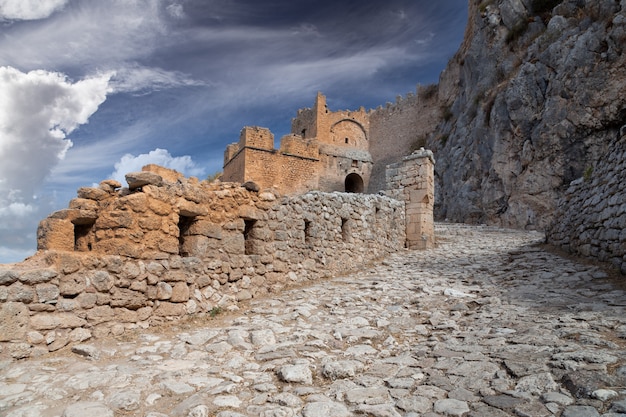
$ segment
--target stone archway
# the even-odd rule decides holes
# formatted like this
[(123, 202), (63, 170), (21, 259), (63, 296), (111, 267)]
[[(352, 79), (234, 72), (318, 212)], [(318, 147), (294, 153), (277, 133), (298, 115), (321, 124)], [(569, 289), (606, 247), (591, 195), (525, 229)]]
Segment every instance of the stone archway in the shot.
[(361, 176), (355, 173), (350, 173), (345, 179), (345, 192), (352, 193), (364, 193), (364, 184), (363, 180)]

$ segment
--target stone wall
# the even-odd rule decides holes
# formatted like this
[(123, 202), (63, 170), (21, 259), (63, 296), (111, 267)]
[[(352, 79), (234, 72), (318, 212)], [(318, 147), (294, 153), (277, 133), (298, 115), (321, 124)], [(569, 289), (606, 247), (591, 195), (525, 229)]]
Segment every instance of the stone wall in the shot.
[(415, 94), (409, 93), (406, 97), (398, 96), (395, 103), (389, 103), (384, 107), (380, 107), (370, 112), (370, 145), (369, 149), (374, 163), (369, 185), (368, 192), (373, 193), (385, 189), (386, 184), (385, 169), (387, 165), (401, 162), (403, 157), (412, 151), (425, 145), (427, 136), (434, 131), (440, 118), (440, 111), (437, 100), (438, 92), (436, 85), (429, 86), (418, 86)]
[(626, 274), (626, 194), (625, 190), (626, 178), (626, 128), (622, 128), (620, 138), (612, 142), (607, 153), (596, 166), (588, 166), (583, 177), (571, 182), (563, 198), (559, 201), (554, 223), (546, 230), (547, 241), (577, 255), (592, 257), (604, 262), (610, 262)]
[(21, 263), (0, 267), (0, 343), (16, 358), (58, 350), (70, 343), (110, 334), (121, 335), (124, 331), (195, 313), (208, 313), (218, 308), (235, 308), (238, 302), (277, 291), (286, 286), (355, 269), (404, 247), (404, 203), (381, 195), (313, 192), (284, 198), (271, 190), (258, 190), (253, 184), (207, 183), (156, 167), (149, 171), (127, 175), (129, 187), (120, 189), (120, 184), (109, 180), (94, 188), (81, 188), (68, 209), (53, 213), (41, 222), (37, 254)]
[(406, 246), (410, 249), (427, 249), (436, 245), (435, 237), (433, 211), (434, 207), (434, 167), (435, 163), (433, 153), (429, 150), (422, 148), (403, 158), (402, 162), (388, 166), (386, 171), (387, 183), (387, 194), (394, 198), (405, 202)]

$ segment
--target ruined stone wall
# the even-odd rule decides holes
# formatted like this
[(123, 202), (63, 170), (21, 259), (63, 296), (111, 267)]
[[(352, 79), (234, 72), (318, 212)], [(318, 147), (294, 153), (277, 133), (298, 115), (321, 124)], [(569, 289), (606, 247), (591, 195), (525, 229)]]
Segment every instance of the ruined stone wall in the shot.
[(422, 148), (403, 158), (402, 162), (394, 164), (388, 166), (386, 171), (387, 183), (387, 195), (405, 202), (406, 246), (410, 249), (427, 249), (436, 245), (433, 214), (435, 193), (434, 182), (434, 167), (435, 163), (432, 151)]
[[(279, 290), (286, 286), (354, 269), (402, 248), (405, 240), (403, 203), (383, 196), (358, 194), (313, 192), (285, 198), (269, 191), (252, 191), (237, 184), (208, 183), (182, 177), (171, 183), (153, 172), (129, 174), (129, 188), (120, 189), (114, 181), (105, 181), (98, 187), (80, 189), (80, 196), (69, 204), (71, 208), (54, 213), (42, 221), (39, 233), (39, 252), (20, 264), (0, 266), (0, 341), (16, 357), (55, 351), (70, 343), (147, 326), (164, 320), (236, 306), (238, 302)], [(49, 237), (66, 234), (64, 239), (53, 239)]]
[(622, 128), (620, 138), (612, 141), (607, 154), (594, 166), (589, 166), (582, 177), (571, 182), (563, 198), (559, 199), (555, 220), (546, 232), (547, 241), (577, 255), (592, 257), (604, 262), (610, 262), (626, 274), (626, 195), (624, 191), (626, 182), (626, 128)]
[(369, 115), (370, 123), (370, 138), (369, 151), (372, 157), (374, 164), (367, 192), (373, 193), (386, 189), (385, 166), (400, 162), (405, 155), (420, 147), (425, 146), (426, 138), (436, 127), (440, 119), (440, 110), (437, 104), (437, 89), (435, 85), (423, 87), (419, 85), (415, 94), (410, 93), (405, 97), (398, 96), (395, 103), (387, 103), (386, 107), (380, 107), (371, 111)]

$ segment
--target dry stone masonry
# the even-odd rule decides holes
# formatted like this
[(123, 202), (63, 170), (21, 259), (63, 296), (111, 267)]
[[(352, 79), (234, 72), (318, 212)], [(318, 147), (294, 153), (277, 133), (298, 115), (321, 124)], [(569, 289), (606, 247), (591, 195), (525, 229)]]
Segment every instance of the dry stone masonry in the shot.
[(588, 167), (583, 177), (573, 181), (560, 201), (554, 223), (547, 231), (547, 238), (549, 242), (575, 254), (595, 258), (604, 262), (609, 262), (626, 274), (626, 193), (624, 189), (626, 182), (626, 129), (622, 129), (620, 138), (613, 141), (603, 163)]
[(148, 165), (143, 172), (127, 174), (128, 188), (110, 179), (95, 187), (79, 188), (78, 197), (70, 201), (69, 208), (55, 212), (41, 222), (38, 232), (38, 254), (24, 262), (0, 268), (0, 342), (9, 342), (16, 357), (57, 350), (70, 343), (110, 334), (118, 335), (130, 328), (144, 327), (170, 318), (225, 309), (239, 302), (277, 291), (289, 285), (356, 269), (405, 246), (405, 214), (403, 202), (381, 195), (312, 192), (295, 196), (281, 196), (273, 189), (261, 190), (253, 183), (239, 184), (201, 181), (158, 166)]

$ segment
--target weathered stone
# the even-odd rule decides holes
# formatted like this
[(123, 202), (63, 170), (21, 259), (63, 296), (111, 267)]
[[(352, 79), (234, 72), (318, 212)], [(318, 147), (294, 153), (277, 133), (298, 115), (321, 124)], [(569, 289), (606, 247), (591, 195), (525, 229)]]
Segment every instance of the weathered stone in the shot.
[(114, 417), (114, 411), (106, 406), (105, 404), (97, 402), (80, 402), (67, 406), (63, 412), (62, 417), (83, 417), (87, 416), (94, 417)]
[(0, 285), (9, 285), (18, 280), (19, 274), (18, 272), (10, 269), (0, 269)]
[(190, 294), (189, 288), (186, 283), (182, 282), (177, 282), (172, 288), (170, 300), (172, 302), (188, 302)]
[(307, 384), (312, 384), (312, 373), (310, 369), (307, 365), (283, 365), (277, 372), (278, 377), (282, 380), (286, 382), (298, 383)]
[(29, 322), (29, 313), (28, 309), (24, 304), (17, 302), (7, 302), (0, 304), (0, 342), (23, 340), (28, 330)]
[(49, 303), (53, 304), (57, 302), (57, 298), (59, 297), (60, 293), (58, 286), (51, 284), (39, 284), (35, 286), (38, 302), (43, 303)]
[(83, 199), (99, 201), (109, 198), (110, 194), (106, 191), (99, 188), (89, 187), (80, 187), (77, 191), (77, 195), (79, 199)]
[(434, 412), (450, 416), (462, 416), (466, 414), (470, 411), (467, 403), (466, 402), (453, 399), (442, 399), (436, 401), (434, 405)]
[(159, 187), (163, 184), (163, 178), (159, 175), (152, 172), (147, 172), (144, 171), (140, 172), (129, 173), (124, 176), (128, 184), (128, 189), (133, 190), (143, 187), (147, 185), (151, 185)]
[(71, 313), (66, 313), (46, 314), (43, 313), (34, 315), (30, 319), (30, 324), (33, 329), (38, 330), (50, 330), (58, 328), (64, 329), (81, 327), (87, 324), (85, 320)]

